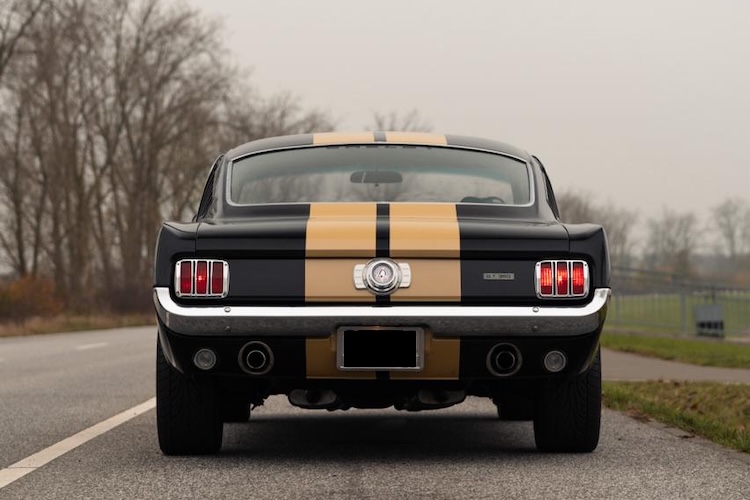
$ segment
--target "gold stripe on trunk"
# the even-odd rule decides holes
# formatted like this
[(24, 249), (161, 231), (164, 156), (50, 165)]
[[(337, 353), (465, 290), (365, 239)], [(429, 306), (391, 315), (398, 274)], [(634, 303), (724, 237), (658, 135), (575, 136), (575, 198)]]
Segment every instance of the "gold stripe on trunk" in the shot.
[(310, 302), (375, 302), (374, 296), (365, 290), (355, 290), (353, 279), (354, 266), (365, 262), (375, 256), (376, 244), (376, 227), (377, 209), (375, 203), (313, 203), (310, 207), (310, 215), (307, 226), (306, 241), (305, 286), (306, 300)]
[(375, 379), (376, 375), (374, 371), (341, 371), (337, 369), (336, 335), (332, 335), (327, 338), (310, 338), (306, 339), (306, 376), (310, 379)]
[(416, 301), (439, 302), (461, 302), (461, 268), (459, 259), (401, 259), (401, 262), (407, 262), (411, 269), (411, 285), (407, 288), (400, 288), (393, 292), (390, 297), (391, 302), (412, 302)]
[(390, 380), (404, 380), (408, 379), (431, 380), (455, 380), (459, 378), (460, 362), (460, 339), (455, 338), (436, 338), (429, 332), (425, 332), (425, 361), (424, 370), (417, 372), (410, 372), (390, 371)]
[(390, 203), (390, 254), (393, 258), (408, 257), (412, 258), (425, 257), (458, 259), (460, 255), (460, 235), (455, 204), (445, 203)]
[(325, 133), (317, 133), (313, 134), (313, 144), (316, 145), (336, 144), (359, 143), (370, 143), (375, 142), (374, 133), (372, 132), (350, 133), (327, 132)]
[(447, 140), (445, 135), (439, 134), (412, 132), (385, 132), (386, 141), (390, 143), (426, 144), (437, 145), (447, 145)]
[(306, 235), (306, 257), (363, 257), (370, 258), (375, 256), (377, 207), (376, 203), (311, 203)]
[(375, 296), (366, 290), (357, 290), (354, 285), (353, 272), (355, 265), (363, 263), (367, 259), (306, 259), (305, 266), (305, 301), (310, 302), (375, 302)]

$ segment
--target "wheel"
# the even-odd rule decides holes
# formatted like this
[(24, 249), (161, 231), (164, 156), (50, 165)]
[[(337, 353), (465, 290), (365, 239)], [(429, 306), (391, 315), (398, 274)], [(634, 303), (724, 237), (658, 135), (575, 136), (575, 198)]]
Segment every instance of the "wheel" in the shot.
[(548, 452), (591, 452), (598, 446), (601, 417), (601, 364), (600, 353), (597, 352), (596, 358), (586, 373), (563, 382), (547, 383), (541, 388), (534, 410), (534, 428), (535, 440), (538, 450)]
[(221, 447), (222, 441), (223, 426), (217, 402), (215, 385), (210, 380), (186, 377), (173, 368), (166, 359), (159, 342), (157, 341), (156, 365), (157, 379), (156, 383), (157, 415), (157, 426), (159, 445), (165, 455), (196, 455), (217, 453)]

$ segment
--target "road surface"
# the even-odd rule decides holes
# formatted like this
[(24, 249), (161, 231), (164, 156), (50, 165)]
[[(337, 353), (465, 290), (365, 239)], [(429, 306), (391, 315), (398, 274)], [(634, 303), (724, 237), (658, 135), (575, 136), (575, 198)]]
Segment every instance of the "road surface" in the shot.
[[(314, 412), (292, 408), (283, 397), (274, 397), (254, 412), (249, 423), (225, 425), (225, 444), (220, 455), (205, 457), (164, 457), (157, 448), (153, 405), (155, 334), (152, 327), (0, 339), (0, 479), (18, 476), (23, 465), (23, 475), (0, 489), (0, 499), (281, 498), (369, 499), (586, 498), (693, 498), (750, 499), (750, 462), (743, 456), (605, 409), (600, 447), (594, 453), (582, 455), (540, 454), (534, 448), (532, 425), (527, 422), (498, 422), (491, 402), (473, 397), (457, 407), (433, 412), (408, 413), (391, 410), (354, 410), (346, 412)], [(609, 358), (605, 352), (605, 376)]]

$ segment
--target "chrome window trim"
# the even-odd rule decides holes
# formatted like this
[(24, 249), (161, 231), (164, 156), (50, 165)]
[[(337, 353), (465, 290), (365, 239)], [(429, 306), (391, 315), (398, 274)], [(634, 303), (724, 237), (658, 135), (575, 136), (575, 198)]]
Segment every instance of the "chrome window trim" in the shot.
[(168, 287), (154, 287), (153, 297), (158, 317), (165, 326), (176, 333), (201, 336), (230, 335), (244, 336), (253, 335), (324, 337), (332, 335), (340, 325), (394, 327), (408, 325), (419, 326), (436, 336), (453, 337), (471, 335), (496, 337), (506, 335), (554, 337), (589, 334), (602, 326), (611, 292), (610, 288), (597, 288), (593, 292), (591, 301), (582, 305), (490, 306), (434, 305), (374, 305), (296, 306), (234, 306), (225, 304), (214, 306), (192, 306), (175, 303)]
[[(224, 199), (228, 206), (235, 207), (246, 207), (292, 205), (306, 205), (312, 202), (253, 203), (244, 204), (234, 202), (231, 198), (231, 180), (234, 163), (255, 155), (280, 151), (329, 147), (358, 146), (396, 146), (427, 147), (462, 150), (494, 154), (518, 161), (525, 164), (529, 183), (530, 199), (527, 204), (498, 204), (463, 202), (394, 202), (398, 203), (427, 203), (431, 204), (438, 203), (473, 205), (500, 207), (525, 208), (534, 206), (536, 202), (536, 182), (531, 163), (525, 159), (511, 154), (489, 149), (463, 146), (449, 145), (423, 144), (392, 142), (353, 142), (341, 144), (316, 144), (270, 148), (241, 155), (228, 160), (226, 171), (226, 176)], [(347, 203), (393, 203), (391, 202), (349, 202)]]

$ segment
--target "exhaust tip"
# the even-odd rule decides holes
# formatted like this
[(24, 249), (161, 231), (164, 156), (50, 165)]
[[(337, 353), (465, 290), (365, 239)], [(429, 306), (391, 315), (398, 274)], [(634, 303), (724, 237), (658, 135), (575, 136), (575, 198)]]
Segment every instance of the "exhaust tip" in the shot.
[(515, 345), (508, 343), (501, 343), (495, 345), (488, 353), (486, 362), (488, 371), (494, 375), (500, 377), (510, 376), (518, 372), (522, 365), (522, 357), (520, 351)]
[(240, 351), (239, 356), (239, 364), (242, 370), (251, 375), (262, 375), (267, 373), (272, 369), (274, 362), (274, 358), (273, 353), (269, 346), (263, 342), (257, 341), (253, 341), (244, 345)]

